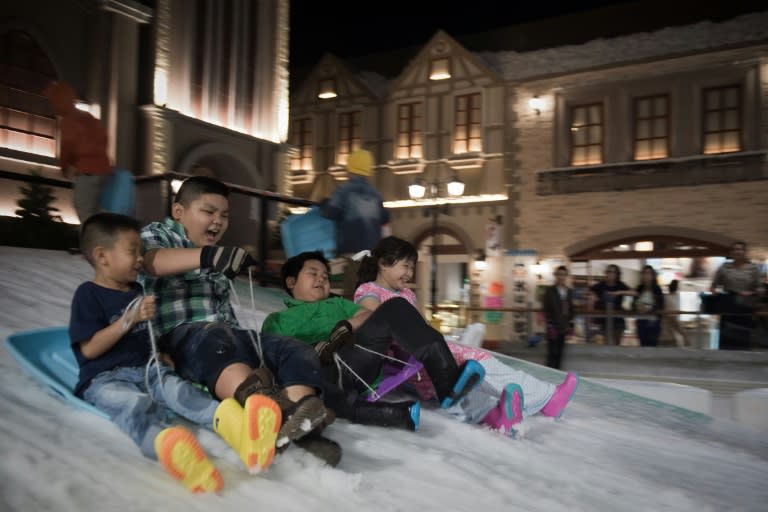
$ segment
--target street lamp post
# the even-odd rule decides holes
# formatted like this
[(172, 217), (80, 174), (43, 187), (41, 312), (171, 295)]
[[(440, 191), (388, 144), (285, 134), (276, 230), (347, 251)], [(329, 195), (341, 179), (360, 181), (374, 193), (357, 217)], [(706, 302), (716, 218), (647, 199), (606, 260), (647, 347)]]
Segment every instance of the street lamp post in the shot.
[[(409, 186), (409, 195), (414, 200), (422, 200), (431, 199), (434, 203), (425, 210), (425, 215), (432, 214), (431, 238), (432, 237), (430, 282), (430, 294), (431, 312), (433, 319), (437, 311), (437, 255), (436, 242), (438, 231), (438, 217), (441, 212), (447, 213), (448, 203), (438, 201), (446, 196), (442, 193), (443, 189), (440, 182), (436, 181), (428, 184), (421, 178), (416, 180), (413, 184)], [(445, 192), (448, 197), (458, 197), (463, 195), (465, 185), (456, 175), (445, 185)]]

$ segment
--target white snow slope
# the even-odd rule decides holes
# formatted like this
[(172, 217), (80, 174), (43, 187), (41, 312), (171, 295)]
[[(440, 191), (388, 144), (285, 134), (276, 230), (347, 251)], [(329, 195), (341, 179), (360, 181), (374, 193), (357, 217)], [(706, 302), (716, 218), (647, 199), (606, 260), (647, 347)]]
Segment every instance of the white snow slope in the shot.
[[(221, 495), (193, 495), (170, 478), (156, 462), (143, 458), (130, 439), (107, 420), (68, 405), (22, 371), (4, 346), (0, 353), (0, 511), (181, 510), (185, 511), (238, 510), (317, 512), (462, 511), (759, 511), (768, 507), (768, 442), (756, 433), (738, 425), (622, 392), (583, 379), (573, 402), (560, 422), (539, 415), (526, 420), (523, 437), (516, 439), (447, 418), (429, 409), (423, 412), (421, 430), (417, 433), (351, 424), (340, 419), (327, 429), (327, 435), (341, 443), (345, 453), (338, 468), (330, 468), (295, 446), (278, 456), (266, 474), (251, 477), (231, 450), (212, 432), (199, 428), (200, 440), (224, 476), (225, 487)], [(79, 283), (90, 278), (91, 270), (81, 257), (63, 252), (0, 247), (0, 338), (14, 332), (68, 323), (70, 299)], [(265, 314), (283, 306), (277, 290), (257, 289), (257, 312), (252, 311), (247, 284), (238, 282), (241, 323), (257, 327)], [(505, 357), (507, 363), (557, 383), (563, 373)]]

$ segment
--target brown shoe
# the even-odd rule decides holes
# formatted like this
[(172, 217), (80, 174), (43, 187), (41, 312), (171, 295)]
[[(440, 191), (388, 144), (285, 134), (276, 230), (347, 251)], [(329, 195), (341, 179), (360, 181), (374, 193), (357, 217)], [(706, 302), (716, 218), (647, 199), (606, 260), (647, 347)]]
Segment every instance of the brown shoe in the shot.
[(320, 434), (319, 429), (316, 430), (296, 441), (295, 444), (325, 462), (333, 468), (340, 462), (342, 455), (342, 449), (338, 443)]
[[(263, 394), (277, 401), (276, 397), (272, 396), (274, 386), (274, 379), (269, 369), (265, 367), (260, 367), (253, 370), (237, 388), (234, 393), (233, 397), (240, 405), (244, 407), (247, 397), (253, 394)], [(282, 404), (278, 403), (283, 409)]]
[(283, 423), (276, 444), (279, 448), (285, 445), (290, 441), (295, 441), (303, 437), (314, 430), (321, 425), (327, 414), (323, 401), (317, 395), (306, 395), (297, 402), (293, 402), (284, 397), (284, 400), (292, 405), (283, 410)]
[(255, 394), (264, 395), (274, 400), (280, 408), (282, 413), (282, 425), (275, 445), (280, 448), (302, 437), (313, 430), (324, 421), (327, 415), (324, 405), (321, 399), (315, 395), (307, 395), (296, 403), (289, 399), (276, 387), (272, 373), (265, 367), (260, 367), (253, 370), (245, 380), (239, 385), (234, 394), (234, 398), (243, 405), (248, 396)]

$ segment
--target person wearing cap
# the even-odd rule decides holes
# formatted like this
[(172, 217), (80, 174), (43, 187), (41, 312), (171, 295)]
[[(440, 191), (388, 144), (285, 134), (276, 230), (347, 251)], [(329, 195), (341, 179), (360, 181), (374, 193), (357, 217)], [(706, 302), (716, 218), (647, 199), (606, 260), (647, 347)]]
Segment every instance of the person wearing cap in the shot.
[(370, 249), (376, 245), (382, 236), (382, 228), (390, 222), (389, 212), (384, 208), (382, 196), (367, 178), (372, 175), (374, 163), (372, 154), (368, 151), (360, 149), (350, 154), (347, 162), (348, 180), (335, 189), (331, 197), (323, 200), (320, 205), (321, 214), (335, 222), (336, 228), (337, 256), (347, 255)]
[(75, 105), (76, 95), (71, 85), (63, 81), (53, 81), (43, 92), (60, 121), (60, 140), (59, 157), (61, 169), (65, 177), (71, 178), (73, 182), (73, 204), (81, 224), (92, 215), (101, 211), (99, 198), (108, 178), (114, 171), (108, 155), (108, 135), (104, 124), (89, 113), (77, 109)]

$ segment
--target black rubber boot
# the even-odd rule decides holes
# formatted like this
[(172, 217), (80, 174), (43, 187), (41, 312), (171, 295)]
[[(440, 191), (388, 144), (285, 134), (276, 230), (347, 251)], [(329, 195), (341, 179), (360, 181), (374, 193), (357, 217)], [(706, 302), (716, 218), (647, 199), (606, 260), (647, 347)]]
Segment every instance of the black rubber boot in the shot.
[(369, 402), (360, 400), (353, 404), (351, 414), (348, 419), (352, 422), (367, 425), (373, 425), (377, 426), (399, 428), (410, 431), (414, 431), (418, 430), (420, 419), (420, 404), (416, 401), (410, 401), (394, 403), (382, 402)]

